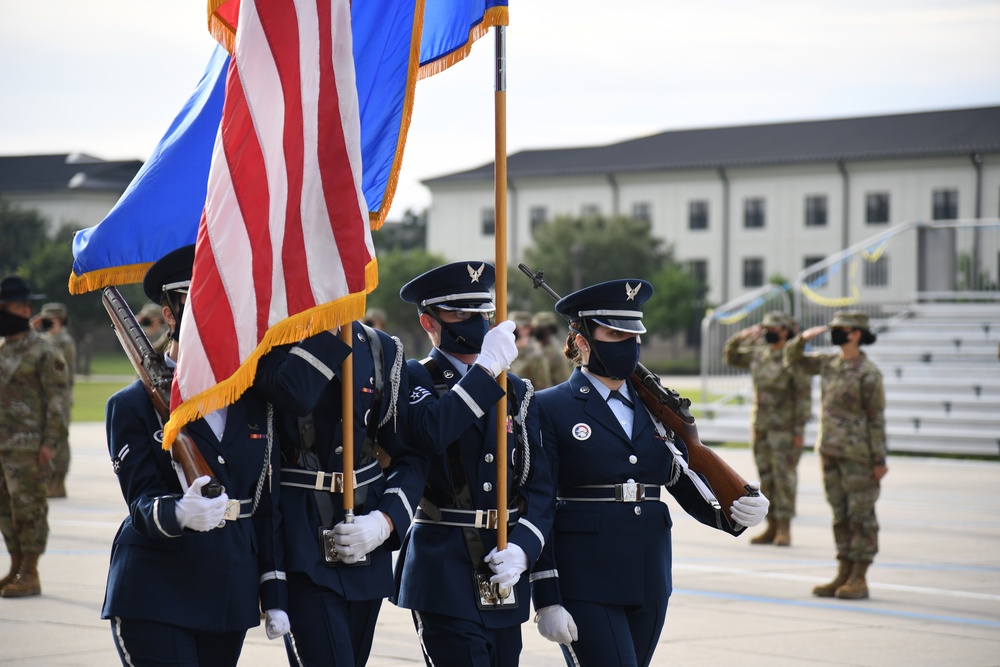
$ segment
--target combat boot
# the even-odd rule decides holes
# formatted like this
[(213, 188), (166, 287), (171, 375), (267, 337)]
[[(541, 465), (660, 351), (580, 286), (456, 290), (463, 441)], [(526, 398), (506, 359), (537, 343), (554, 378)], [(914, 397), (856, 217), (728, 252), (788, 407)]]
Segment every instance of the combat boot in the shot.
[(750, 540), (750, 544), (756, 545), (765, 544), (772, 544), (776, 534), (777, 526), (776, 522), (771, 517), (766, 518), (767, 526), (764, 532), (755, 537)]
[(866, 572), (870, 564), (869, 562), (854, 562), (849, 577), (845, 583), (836, 589), (835, 596), (840, 599), (867, 599), (869, 595), (866, 579)]
[(25, 552), (19, 573), (15, 579), (0, 589), (0, 597), (11, 598), (33, 596), (42, 594), (37, 566), (40, 553)]
[(779, 519), (775, 521), (777, 527), (772, 544), (775, 546), (790, 546), (791, 542), (790, 533), (790, 519)]
[(812, 595), (820, 597), (834, 597), (837, 590), (847, 582), (852, 569), (852, 563), (844, 559), (840, 559), (838, 573), (832, 581), (826, 584), (820, 585), (813, 588)]
[(52, 478), (47, 487), (47, 498), (63, 498), (67, 497), (65, 486), (65, 477), (61, 475)]
[(7, 575), (0, 580), (0, 588), (1, 588), (14, 580), (18, 574), (23, 558), (22, 553), (19, 551), (10, 553), (11, 562), (10, 571)]

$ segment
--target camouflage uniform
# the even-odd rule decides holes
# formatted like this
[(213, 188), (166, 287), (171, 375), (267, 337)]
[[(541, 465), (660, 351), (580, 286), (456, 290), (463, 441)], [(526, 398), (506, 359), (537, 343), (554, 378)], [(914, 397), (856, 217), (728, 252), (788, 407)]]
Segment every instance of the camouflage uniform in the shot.
[[(768, 518), (776, 521), (789, 520), (795, 516), (797, 484), (797, 467), (802, 449), (794, 446), (794, 438), (803, 436), (804, 428), (811, 415), (811, 386), (809, 377), (794, 366), (785, 367), (783, 350), (774, 348), (762, 339), (749, 344), (738, 333), (728, 340), (723, 351), (725, 363), (733, 367), (750, 369), (754, 390), (751, 416), (752, 446), (760, 478), (761, 491), (771, 501)], [(779, 326), (788, 326), (784, 318)]]
[(60, 443), (65, 443), (68, 431), (65, 408), (68, 401), (69, 382), (66, 363), (61, 352), (39, 333), (29, 330), (18, 339), (0, 341), (0, 466), (4, 470), (0, 482), (0, 527), (9, 553), (44, 553), (48, 535), (46, 487), (51, 471), (41, 469), (38, 464), (38, 451), (43, 444), (58, 450)]
[(563, 352), (564, 346), (565, 332), (560, 333), (557, 319), (554, 313), (543, 311), (534, 315), (531, 322), (534, 330), (539, 330), (545, 327), (556, 330), (543, 342), (538, 338), (538, 346), (547, 360), (551, 376), (552, 386), (567, 381), (574, 370), (573, 364), (565, 356)]
[[(67, 426), (70, 422), (73, 399), (73, 389), (75, 380), (76, 358), (77, 354), (76, 343), (65, 327), (66, 309), (64, 304), (44, 304), (39, 314), (42, 317), (58, 317), (62, 323), (62, 327), (55, 333), (49, 332), (43, 333), (62, 353), (68, 369), (68, 386), (69, 390), (66, 394), (65, 411), (65, 419)], [(69, 470), (71, 454), (68, 438), (56, 445), (56, 456), (53, 462), (53, 478), (50, 484), (49, 496), (65, 496), (63, 481)]]
[(826, 496), (833, 513), (833, 530), (839, 561), (870, 564), (878, 550), (878, 525), (875, 513), (875, 504), (880, 492), (880, 486), (873, 476), (873, 467), (884, 464), (887, 453), (884, 415), (885, 399), (881, 372), (862, 352), (857, 359), (843, 359), (839, 353), (825, 354), (804, 354), (805, 340), (798, 336), (786, 346), (786, 363), (799, 364), (805, 373), (821, 375), (822, 407), (817, 449), (821, 455)]

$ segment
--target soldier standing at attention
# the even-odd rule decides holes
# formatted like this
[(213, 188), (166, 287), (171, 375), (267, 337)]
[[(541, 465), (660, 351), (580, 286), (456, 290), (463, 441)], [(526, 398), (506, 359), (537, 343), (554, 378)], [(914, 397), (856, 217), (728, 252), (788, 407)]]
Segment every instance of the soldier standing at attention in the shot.
[(520, 378), (530, 380), (536, 391), (549, 387), (554, 385), (549, 363), (537, 340), (532, 337), (531, 316), (527, 311), (514, 311), (509, 313), (509, 319), (515, 323), (515, 340), (517, 348), (517, 357), (511, 364), (510, 372)]
[[(800, 365), (805, 373), (821, 375), (822, 406), (817, 449), (821, 457), (826, 498), (833, 512), (833, 531), (839, 564), (838, 575), (830, 582), (812, 589), (815, 596), (849, 599), (869, 598), (865, 574), (878, 550), (878, 525), (875, 512), (875, 504), (880, 493), (880, 480), (889, 472), (886, 465), (885, 398), (881, 373), (859, 348), (874, 343), (877, 336), (870, 331), (868, 316), (859, 312), (837, 312), (829, 325), (810, 328), (788, 343), (785, 350), (786, 365)], [(841, 348), (838, 354), (803, 354), (805, 344), (829, 329), (832, 342)]]
[(540, 347), (548, 360), (553, 385), (561, 383), (568, 379), (573, 370), (573, 364), (563, 355), (564, 343), (560, 333), (561, 327), (554, 312), (548, 311), (542, 311), (534, 314), (531, 321), (532, 335), (538, 342)]
[(51, 465), (59, 447), (66, 442), (68, 428), (65, 409), (68, 399), (68, 368), (60, 351), (50, 342), (30, 327), (31, 302), (45, 297), (33, 294), (28, 282), (18, 276), (8, 276), (0, 282), (0, 426), (0, 526), (11, 561), (11, 571), (0, 580), (0, 596), (7, 598), (41, 595), (38, 567), (39, 556), (44, 552), (48, 535), (46, 487), (51, 475)]
[[(495, 280), (494, 266), (483, 262), (459, 262), (435, 268), (410, 281), (400, 291), (402, 300), (417, 305), (420, 323), (434, 345), (428, 359), (407, 361), (410, 379), (408, 437), (426, 450), (430, 458), (427, 482), (415, 522), (404, 541), (397, 564), (397, 605), (411, 610), (427, 667), (516, 667), (522, 646), (521, 625), (529, 616), (528, 570), (540, 554), (551, 526), (554, 491), (539, 438), (538, 413), (530, 384), (508, 373), (506, 388), (494, 381), (517, 355), (510, 319), (489, 330), (489, 316), (496, 310), (490, 290)], [(506, 459), (509, 539), (504, 549), (497, 549), (497, 403), (506, 394)]]
[(701, 494), (678, 460), (687, 458), (686, 445), (650, 416), (629, 379), (639, 364), (641, 334), (645, 333), (641, 307), (653, 293), (651, 284), (642, 280), (613, 280), (579, 290), (557, 301), (555, 310), (571, 324), (566, 354), (578, 366), (569, 380), (538, 394), (544, 450), (558, 491), (553, 532), (531, 576), (538, 628), (542, 637), (561, 644), (568, 667), (646, 667), (650, 662), (663, 626), (672, 589), (671, 517), (667, 503), (660, 502), (662, 490), (668, 491), (686, 512), (703, 524), (737, 535), (762, 521), (769, 505), (766, 496), (741, 497), (729, 508), (737, 523), (731, 526)]
[[(44, 303), (40, 312), (32, 321), (32, 325), (58, 347), (64, 356), (68, 370), (69, 390), (67, 394), (68, 399), (65, 406), (65, 417), (67, 425), (70, 423), (77, 354), (76, 343), (67, 329), (68, 321), (67, 308), (63, 303)], [(48, 485), (48, 498), (66, 498), (65, 480), (70, 464), (71, 453), (68, 439), (59, 444), (54, 462), (53, 475)]]
[(751, 544), (772, 544), (776, 546), (791, 545), (790, 522), (795, 514), (797, 487), (797, 467), (803, 450), (805, 426), (811, 415), (811, 379), (796, 367), (784, 365), (784, 347), (793, 334), (794, 322), (787, 314), (772, 311), (765, 315), (760, 325), (747, 328), (733, 335), (727, 342), (723, 351), (725, 363), (731, 366), (750, 370), (754, 391), (751, 417), (752, 447), (760, 479), (760, 489), (771, 502), (765, 532), (749, 540)]

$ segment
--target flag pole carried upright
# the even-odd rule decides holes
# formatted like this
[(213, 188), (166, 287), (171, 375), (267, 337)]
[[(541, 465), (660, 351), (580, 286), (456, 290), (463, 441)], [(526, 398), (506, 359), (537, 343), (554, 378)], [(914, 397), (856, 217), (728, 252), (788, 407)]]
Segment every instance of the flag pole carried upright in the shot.
[[(344, 523), (349, 524), (354, 523), (354, 501), (355, 495), (354, 476), (354, 454), (353, 363), (353, 357), (350, 353), (342, 363), (341, 370), (342, 445), (343, 449), (342, 458), (342, 497), (345, 514)], [(349, 322), (341, 326), (340, 333), (341, 340), (352, 349), (353, 322)]]
[[(506, 161), (506, 64), (505, 41), (506, 26), (496, 25), (495, 31), (495, 255), (496, 322), (507, 320), (507, 230), (506, 226), (507, 190)], [(497, 550), (503, 550), (507, 545), (508, 514), (507, 447), (508, 420), (507, 411), (508, 400), (505, 395), (497, 404), (496, 434), (497, 498)], [(502, 371), (496, 379), (502, 388), (507, 389), (506, 371)]]

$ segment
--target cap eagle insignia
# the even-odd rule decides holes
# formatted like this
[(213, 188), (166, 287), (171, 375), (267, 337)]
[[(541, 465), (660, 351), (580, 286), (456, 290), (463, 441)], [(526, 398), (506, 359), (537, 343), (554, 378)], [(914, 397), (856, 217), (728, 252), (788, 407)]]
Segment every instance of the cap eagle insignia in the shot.
[(472, 283), (476, 283), (479, 282), (479, 279), (485, 268), (485, 264), (481, 264), (478, 269), (473, 269), (472, 265), (467, 265), (467, 269)]
[(633, 300), (638, 293), (641, 288), (642, 284), (638, 283), (633, 289), (629, 283), (626, 283), (625, 287), (626, 291), (627, 300)]

